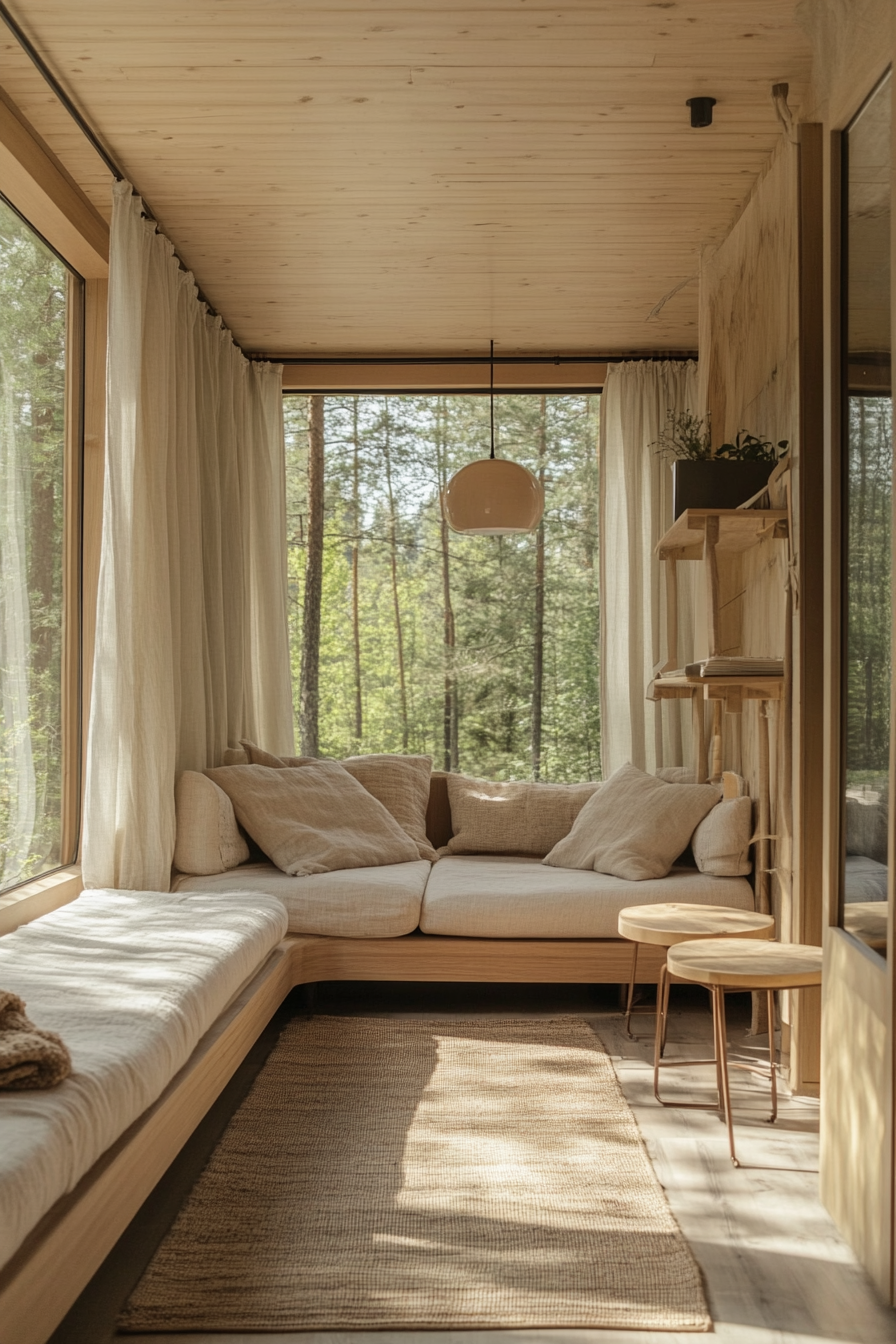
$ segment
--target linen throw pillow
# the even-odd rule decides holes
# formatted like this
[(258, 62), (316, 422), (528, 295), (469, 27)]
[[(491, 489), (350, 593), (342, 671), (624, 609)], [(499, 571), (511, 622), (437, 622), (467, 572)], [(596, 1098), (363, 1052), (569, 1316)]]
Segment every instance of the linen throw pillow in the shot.
[(568, 785), (522, 782), (493, 782), (451, 773), (447, 777), (453, 834), (444, 851), (451, 854), (507, 854), (544, 856), (568, 833), (585, 805), (601, 786), (596, 782)]
[(746, 795), (719, 802), (697, 826), (693, 834), (691, 846), (697, 867), (701, 872), (717, 876), (746, 876), (751, 870), (749, 850), (753, 827), (752, 800)]
[(274, 768), (256, 765), (220, 767), (204, 772), (231, 798), (238, 821), (282, 871), (291, 875), (302, 876), (338, 870), (416, 861), (418, 848), (381, 803), (336, 762), (315, 761), (300, 769)]
[[(438, 857), (426, 834), (426, 815), (429, 796), (432, 761), (430, 756), (381, 753), (345, 758), (338, 763), (384, 806), (417, 846), (418, 857), (431, 862)], [(240, 740), (250, 763), (278, 768), (304, 767), (320, 758), (309, 757), (276, 757), (246, 740)]]
[(219, 786), (200, 772), (185, 771), (177, 778), (175, 786), (176, 836), (173, 866), (180, 872), (192, 875), (212, 875), (231, 870), (250, 858), (249, 848), (239, 829), (230, 799)]
[(593, 870), (629, 880), (641, 880), (665, 876), (693, 833), (696, 826), (719, 800), (720, 788), (714, 785), (668, 784), (628, 764), (619, 768), (582, 809), (568, 836), (555, 845), (543, 862), (552, 866)]

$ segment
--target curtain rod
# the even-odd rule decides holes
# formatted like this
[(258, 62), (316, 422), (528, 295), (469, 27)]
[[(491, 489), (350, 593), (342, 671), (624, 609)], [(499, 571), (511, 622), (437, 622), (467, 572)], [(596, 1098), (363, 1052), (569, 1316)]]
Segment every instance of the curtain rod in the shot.
[[(248, 353), (246, 357), (250, 359), (270, 361), (290, 367), (428, 366), (489, 365), (492, 361), (489, 356), (455, 356), (331, 357), (281, 357), (257, 353)], [(631, 360), (654, 362), (697, 359), (698, 351), (666, 352), (653, 355), (636, 352), (625, 354), (568, 356), (494, 356), (494, 365), (534, 365), (603, 364)]]
[(48, 67), (41, 56), (10, 13), (5, 4), (0, 0), (0, 18), (12, 33), (28, 57), (105, 164), (115, 179), (119, 181), (125, 180), (125, 175)]
[[(49, 68), (43, 58), (9, 11), (4, 3), (0, 0), (0, 17), (51, 90), (81, 131), (116, 181), (127, 181), (126, 175)], [(134, 194), (140, 196), (144, 217), (158, 225), (158, 220), (145, 198), (135, 190)], [(196, 282), (197, 297), (207, 308), (211, 317), (219, 315)], [(174, 255), (179, 267), (186, 273), (190, 272), (175, 248)]]

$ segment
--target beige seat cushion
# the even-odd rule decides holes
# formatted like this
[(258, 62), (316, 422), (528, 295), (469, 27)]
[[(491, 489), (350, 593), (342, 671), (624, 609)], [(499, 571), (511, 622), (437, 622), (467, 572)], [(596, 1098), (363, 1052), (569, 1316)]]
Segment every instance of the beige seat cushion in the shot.
[(570, 830), (583, 807), (602, 785), (596, 782), (568, 785), (521, 782), (495, 782), (450, 773), (447, 778), (453, 834), (446, 848), (449, 854), (510, 854), (540, 856), (547, 854)]
[[(434, 861), (436, 853), (426, 834), (426, 817), (433, 760), (429, 756), (380, 753), (346, 758), (338, 762), (381, 803), (416, 844), (419, 858)], [(279, 768), (303, 767), (319, 759), (310, 757), (276, 757), (247, 740), (240, 741), (249, 763)]]
[(201, 773), (185, 770), (177, 779), (175, 786), (176, 832), (174, 867), (181, 872), (200, 875), (216, 874), (230, 870), (249, 859), (249, 849), (239, 829), (230, 799), (218, 785)]
[(632, 882), (593, 872), (547, 867), (537, 860), (475, 856), (443, 858), (433, 867), (424, 896), (420, 925), (422, 932), (435, 935), (501, 938), (618, 938), (618, 913), (627, 906), (675, 901), (753, 909), (752, 885), (743, 878), (718, 878), (677, 867), (664, 879)]
[(627, 764), (617, 769), (596, 795), (585, 804), (568, 836), (557, 844), (544, 860), (545, 865), (593, 870), (628, 880), (637, 881), (665, 876), (690, 839), (697, 825), (720, 799), (720, 786), (670, 784)]
[(411, 862), (299, 877), (289, 876), (271, 864), (249, 864), (240, 868), (238, 873), (201, 877), (177, 876), (173, 888), (178, 891), (226, 892), (235, 890), (264, 893), (279, 898), (288, 911), (288, 932), (359, 938), (380, 938), (401, 937), (418, 927), (423, 893), (431, 867), (427, 862), (416, 860)]
[(274, 863), (285, 873), (304, 876), (330, 871), (408, 862), (418, 858), (417, 847), (381, 803), (336, 762), (318, 761), (297, 769), (272, 768), (256, 765), (220, 767), (205, 773), (230, 796), (238, 821)]

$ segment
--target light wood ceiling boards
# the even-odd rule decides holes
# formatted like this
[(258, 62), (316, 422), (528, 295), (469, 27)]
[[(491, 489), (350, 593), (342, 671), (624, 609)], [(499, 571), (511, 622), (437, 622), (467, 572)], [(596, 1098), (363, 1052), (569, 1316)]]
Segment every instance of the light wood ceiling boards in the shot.
[[(793, 0), (603, 0), (546, 5), (543, 0), (506, 0), (501, 4), (436, 0), (397, 7), (374, 0), (254, 0), (13, 0), (14, 15), (155, 212), (199, 282), (247, 350), (313, 354), (480, 354), (493, 336), (499, 353), (572, 353), (696, 349), (697, 286), (689, 282), (652, 318), (648, 315), (670, 290), (696, 273), (701, 244), (721, 240), (781, 136), (769, 88), (788, 80), (795, 109), (809, 79), (809, 43), (793, 20)], [(109, 214), (109, 175), (11, 38), (1, 39), (0, 83), (102, 213)], [(705, 93), (718, 99), (712, 128), (691, 130), (685, 98)]]

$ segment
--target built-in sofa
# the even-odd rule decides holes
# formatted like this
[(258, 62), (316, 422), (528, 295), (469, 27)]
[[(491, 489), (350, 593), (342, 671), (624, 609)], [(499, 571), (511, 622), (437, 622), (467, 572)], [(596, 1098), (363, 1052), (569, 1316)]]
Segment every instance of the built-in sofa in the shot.
[[(284, 998), (296, 985), (337, 980), (560, 982), (621, 983), (630, 975), (631, 945), (615, 936), (618, 911), (626, 905), (674, 899), (752, 907), (752, 886), (743, 878), (715, 878), (683, 866), (652, 882), (634, 882), (545, 867), (533, 859), (471, 855), (406, 865), (404, 895), (389, 897), (400, 876), (372, 869), (294, 879), (256, 861), (205, 879), (175, 875), (172, 893), (94, 891), (0, 940), (0, 985), (22, 996), (35, 1023), (59, 1032), (73, 1051), (74, 1075), (52, 1092), (0, 1093), (0, 1204), (5, 1212), (0, 1245), (0, 1344), (43, 1344), (233, 1074)], [(425, 828), (433, 847), (443, 847), (452, 834), (445, 776), (433, 774)], [(338, 910), (341, 934), (303, 931), (329, 903)], [(657, 981), (663, 950), (645, 946), (639, 960), (639, 980)], [(363, 891), (379, 899), (385, 923), (364, 923)]]

